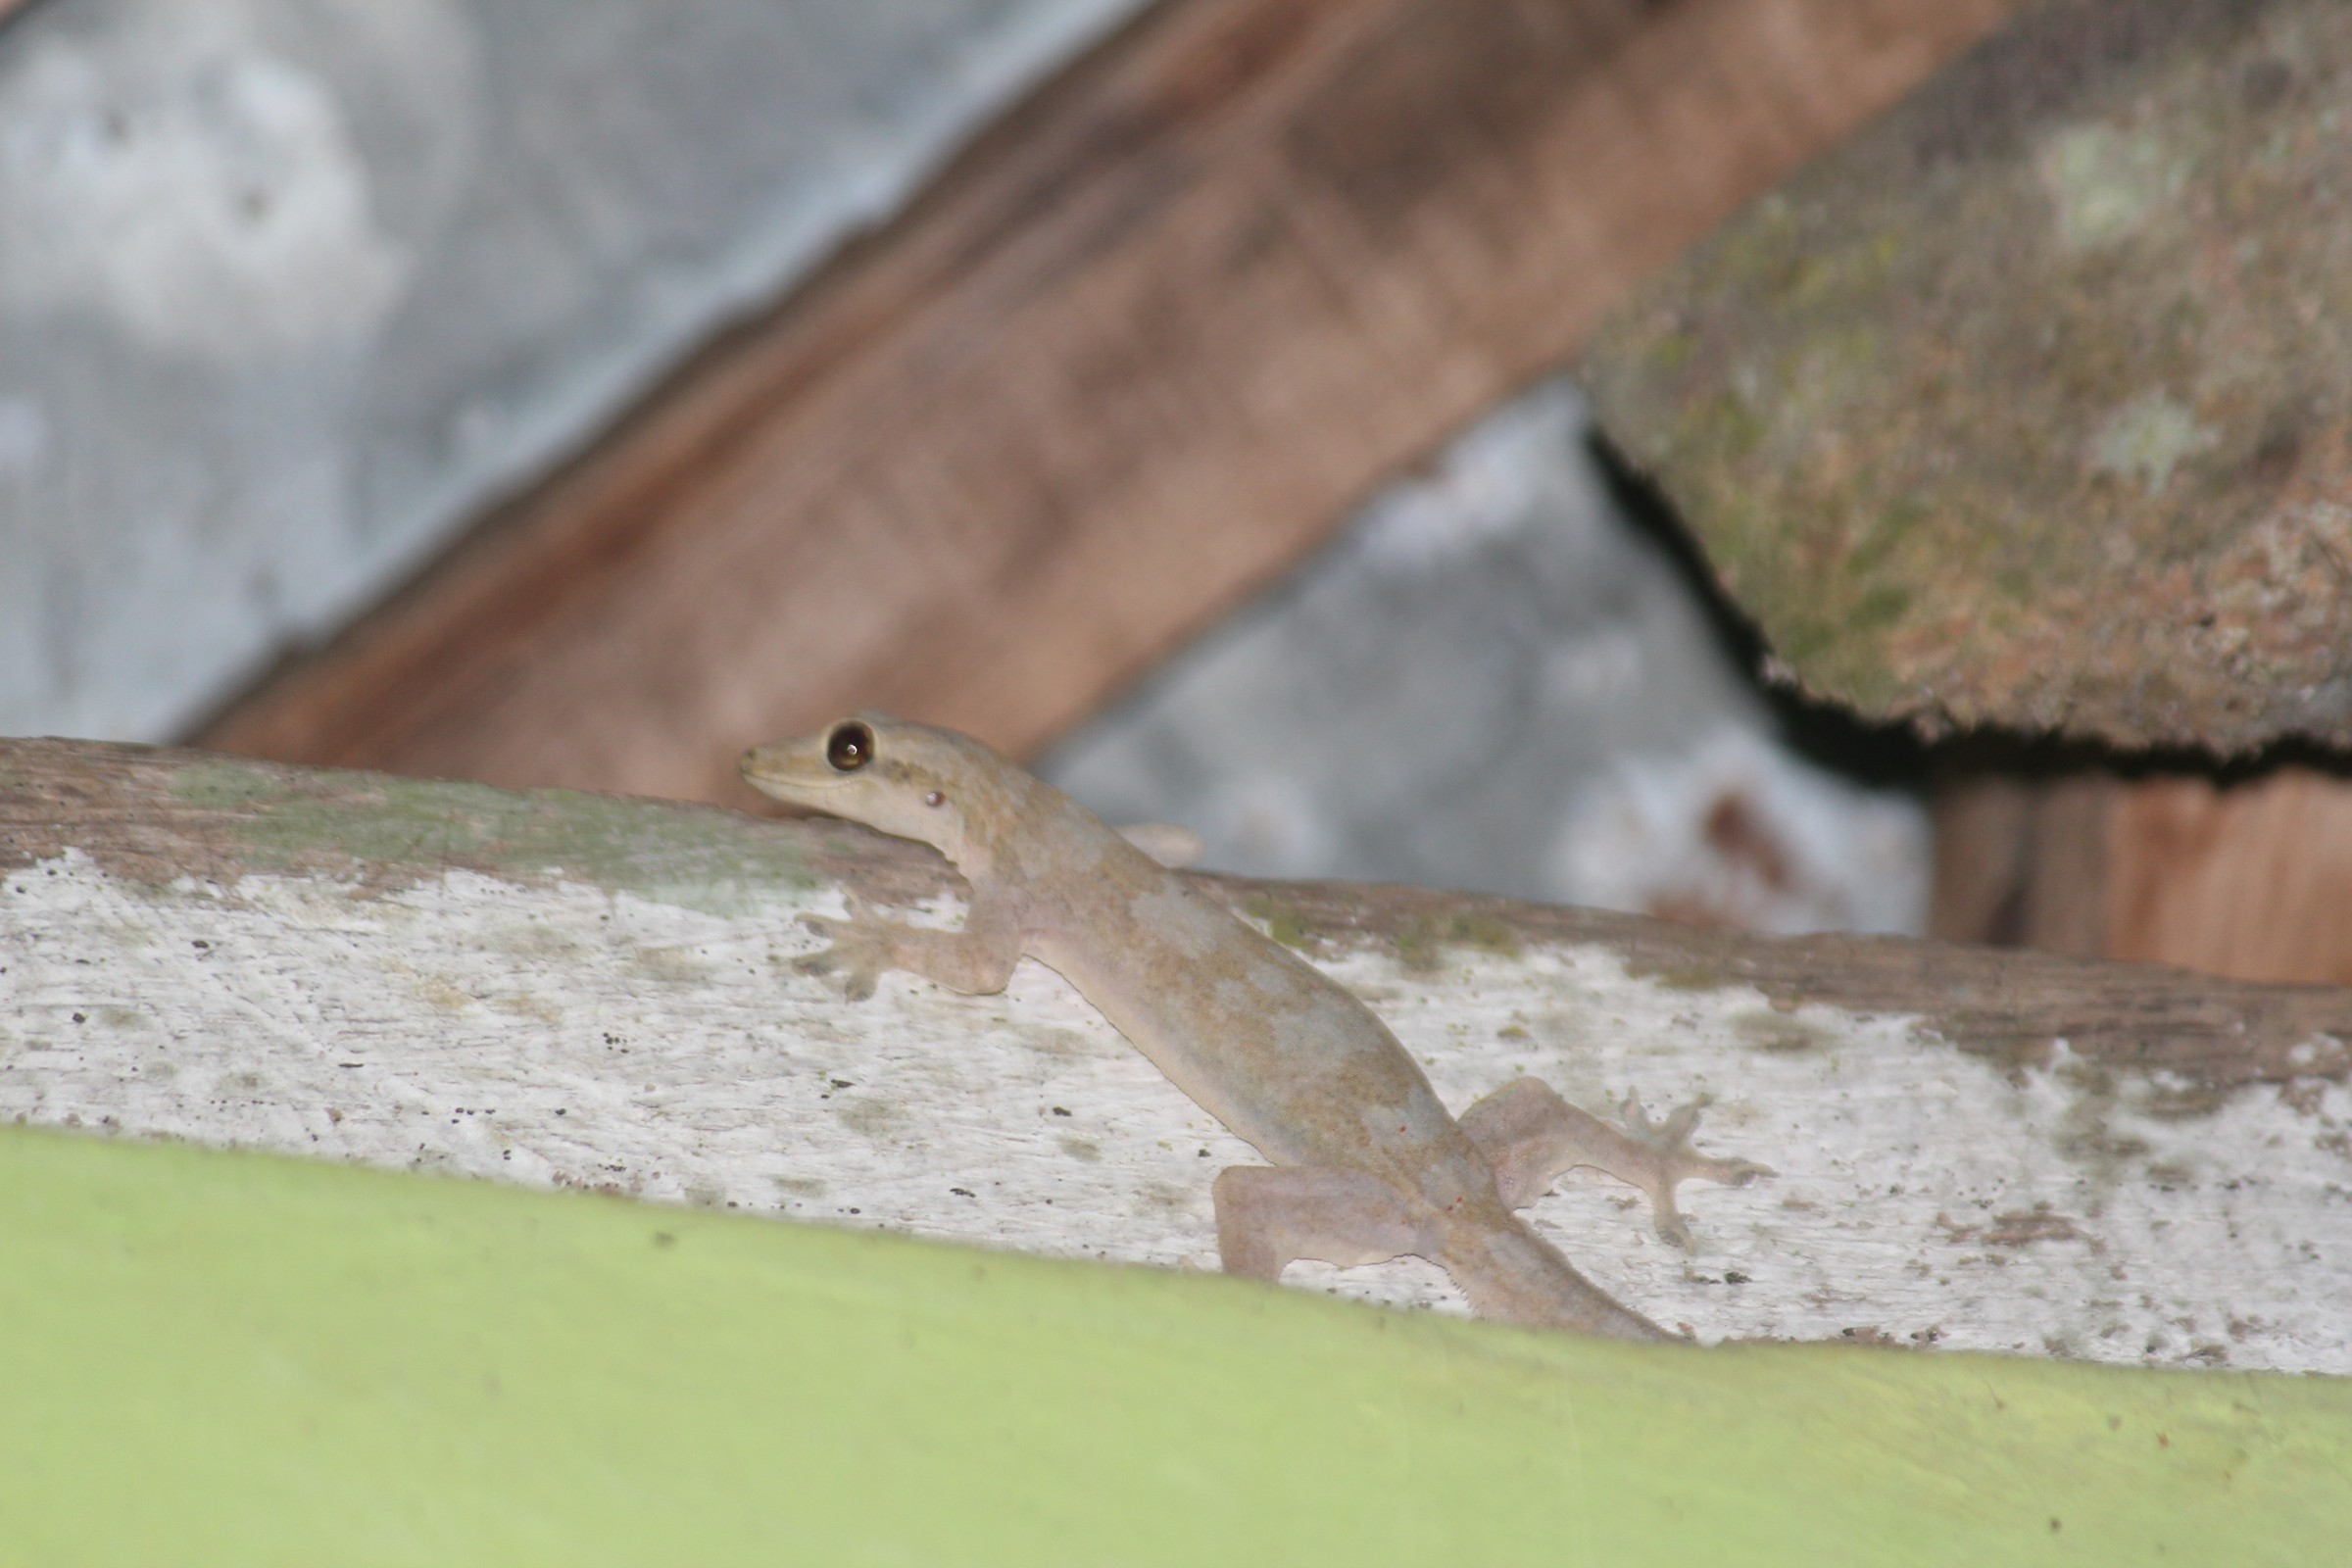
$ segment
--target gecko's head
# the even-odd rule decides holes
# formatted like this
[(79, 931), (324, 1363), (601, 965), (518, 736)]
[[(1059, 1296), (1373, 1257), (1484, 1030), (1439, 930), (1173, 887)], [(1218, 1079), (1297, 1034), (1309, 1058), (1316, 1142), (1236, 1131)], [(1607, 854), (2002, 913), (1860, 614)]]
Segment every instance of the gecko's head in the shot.
[(1032, 781), (987, 747), (956, 732), (861, 711), (811, 735), (754, 748), (741, 760), (741, 774), (754, 788), (778, 801), (866, 824), (886, 833), (929, 843), (966, 870), (990, 860), (996, 842), (989, 825), (1017, 820), (1026, 803), (1018, 797)]

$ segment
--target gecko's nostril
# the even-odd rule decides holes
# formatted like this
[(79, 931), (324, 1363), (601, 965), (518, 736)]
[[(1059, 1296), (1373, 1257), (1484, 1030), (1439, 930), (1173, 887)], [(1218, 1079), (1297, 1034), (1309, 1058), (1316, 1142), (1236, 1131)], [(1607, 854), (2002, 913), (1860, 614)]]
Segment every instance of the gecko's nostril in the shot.
[(865, 765), (872, 759), (874, 743), (872, 731), (864, 723), (853, 720), (837, 725), (828, 738), (826, 755), (829, 764), (837, 770), (845, 772), (854, 771)]

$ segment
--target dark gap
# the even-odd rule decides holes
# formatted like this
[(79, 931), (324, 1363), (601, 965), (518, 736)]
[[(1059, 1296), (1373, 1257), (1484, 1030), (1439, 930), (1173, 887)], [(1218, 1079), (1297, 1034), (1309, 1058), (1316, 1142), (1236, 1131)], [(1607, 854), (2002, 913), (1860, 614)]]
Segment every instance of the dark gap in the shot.
[(1589, 442), (1613, 501), (1635, 530), (1659, 548), (1673, 564), (1700, 607), (1723, 652), (1773, 711), (1787, 743), (1809, 760), (1843, 775), (1883, 787), (1922, 787), (1931, 773), (1933, 747), (1904, 722), (1871, 722), (1840, 706), (1764, 680), (1762, 673), (1771, 649), (1759, 626), (1723, 590), (1699, 545), (1661, 489), (1631, 464), (1595, 426)]

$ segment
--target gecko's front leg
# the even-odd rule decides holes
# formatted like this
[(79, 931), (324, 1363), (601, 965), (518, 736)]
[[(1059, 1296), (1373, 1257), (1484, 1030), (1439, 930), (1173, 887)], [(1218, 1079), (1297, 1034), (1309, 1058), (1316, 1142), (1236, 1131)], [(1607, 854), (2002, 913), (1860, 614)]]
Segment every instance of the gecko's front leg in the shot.
[(801, 925), (832, 940), (829, 947), (795, 960), (795, 968), (806, 975), (842, 974), (846, 998), (855, 1001), (871, 997), (881, 973), (891, 969), (913, 973), (965, 995), (1004, 991), (1021, 955), (1018, 922), (1003, 904), (980, 895), (971, 900), (961, 931), (920, 929), (883, 919), (858, 894), (847, 894), (849, 920), (808, 915), (800, 917)]

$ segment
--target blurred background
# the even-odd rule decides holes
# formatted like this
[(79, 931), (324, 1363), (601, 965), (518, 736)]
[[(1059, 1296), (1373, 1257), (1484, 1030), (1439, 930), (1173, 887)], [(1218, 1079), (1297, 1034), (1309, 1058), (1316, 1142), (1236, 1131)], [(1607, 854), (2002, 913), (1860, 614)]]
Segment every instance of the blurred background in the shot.
[(2352, 229), (2340, 127), (2352, 95), (2352, 26), (2323, 0), (0, 0), (0, 732), (189, 742), (291, 761), (755, 805), (732, 775), (743, 747), (870, 707), (971, 730), (1116, 820), (1189, 825), (1220, 870), (1422, 883), (1768, 930), (1931, 933), (2283, 979), (2352, 982), (2350, 373)]

